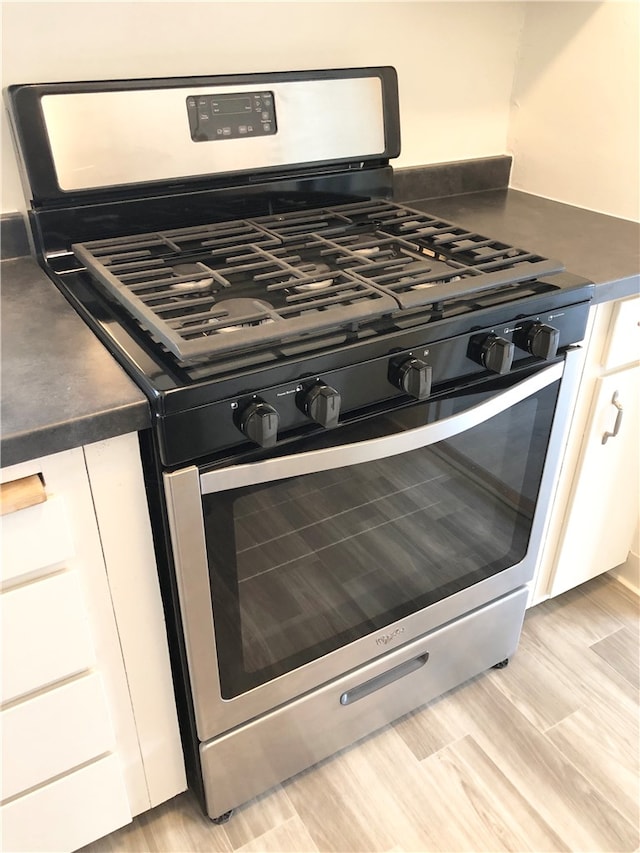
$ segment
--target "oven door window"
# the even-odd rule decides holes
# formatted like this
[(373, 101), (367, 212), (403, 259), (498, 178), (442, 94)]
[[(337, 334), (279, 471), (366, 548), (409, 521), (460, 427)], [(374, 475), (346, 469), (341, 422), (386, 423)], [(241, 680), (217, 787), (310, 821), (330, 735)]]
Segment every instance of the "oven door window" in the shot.
[[(500, 413), (445, 440), (374, 460), (202, 495), (222, 696), (229, 699), (347, 644), (518, 563), (526, 554), (559, 385), (557, 380)], [(285, 448), (287, 460), (320, 448), (351, 447), (450, 418), (484, 402), (514, 381), (508, 376), (435, 401), (415, 405), (359, 422)]]

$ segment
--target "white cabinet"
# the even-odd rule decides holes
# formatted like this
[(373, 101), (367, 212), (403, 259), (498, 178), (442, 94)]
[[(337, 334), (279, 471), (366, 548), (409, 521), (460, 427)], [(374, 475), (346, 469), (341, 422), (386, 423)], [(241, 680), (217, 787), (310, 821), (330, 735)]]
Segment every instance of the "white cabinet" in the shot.
[(35, 474), (43, 487), (42, 502), (2, 515), (2, 584), (0, 595), (2, 646), (2, 792), (1, 797), (2, 849), (13, 851), (72, 851), (124, 825), (133, 817), (186, 788), (161, 604), (136, 435), (128, 435), (3, 469), (1, 482), (18, 488)]
[(95, 663), (95, 656), (80, 575), (77, 570), (65, 570), (24, 585), (5, 587), (0, 595), (0, 614), (2, 629), (2, 706), (42, 688), (86, 671)]
[(550, 595), (555, 596), (626, 561), (638, 523), (639, 495), (640, 297), (594, 307), (586, 345), (588, 349), (576, 407), (571, 426), (546, 544), (544, 548), (534, 603)]
[[(592, 408), (592, 416), (584, 436), (584, 450), (575, 480), (573, 497), (566, 521), (564, 536), (558, 552), (550, 593), (556, 595), (626, 561), (638, 517), (638, 389), (640, 385), (640, 365), (599, 378)], [(619, 430), (614, 434), (616, 419)]]

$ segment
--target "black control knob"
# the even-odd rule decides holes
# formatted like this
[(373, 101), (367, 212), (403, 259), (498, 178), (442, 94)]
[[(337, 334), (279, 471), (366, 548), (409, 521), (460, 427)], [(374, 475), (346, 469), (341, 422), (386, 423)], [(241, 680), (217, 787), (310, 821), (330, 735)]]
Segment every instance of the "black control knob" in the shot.
[(426, 399), (431, 394), (432, 366), (415, 357), (409, 357), (398, 363), (392, 363), (390, 367), (389, 380), (397, 387), (408, 395), (418, 400)]
[(556, 356), (559, 344), (559, 340), (560, 334), (558, 329), (539, 322), (533, 322), (514, 338), (517, 345), (528, 352), (537, 357), (546, 360), (552, 359)]
[(494, 335), (489, 335), (481, 342), (479, 350), (479, 362), (488, 370), (495, 373), (502, 374), (509, 372), (511, 367), (514, 355), (514, 344), (507, 340)]
[(276, 442), (279, 419), (277, 411), (271, 406), (262, 401), (256, 400), (248, 405), (241, 413), (238, 424), (241, 431), (251, 440), (263, 447), (267, 448), (275, 446)]
[(341, 397), (338, 391), (323, 383), (317, 383), (302, 394), (300, 407), (307, 416), (328, 429), (337, 427), (340, 411)]

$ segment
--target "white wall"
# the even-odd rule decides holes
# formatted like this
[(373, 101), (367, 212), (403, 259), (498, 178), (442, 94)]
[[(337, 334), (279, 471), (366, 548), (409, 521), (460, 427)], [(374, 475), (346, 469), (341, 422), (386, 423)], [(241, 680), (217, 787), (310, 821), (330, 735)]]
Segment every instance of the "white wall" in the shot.
[[(97, 3), (3, 3), (3, 87), (12, 83), (205, 74), (389, 64), (399, 71), (403, 152), (394, 165), (415, 165), (500, 154), (506, 150), (510, 98), (519, 35), (524, 15), (522, 4), (507, 2), (389, 2), (270, 3), (183, 3), (179, 2)], [(2, 152), (3, 191), (2, 211), (23, 209), (24, 203), (11, 144), (3, 133)]]
[(511, 186), (537, 194), (629, 219), (639, 220), (640, 160), (639, 116), (640, 94), (640, 3), (636, 2), (528, 2), (514, 88), (509, 143), (514, 159)]
[[(234, 2), (227, 3), (135, 2), (40, 3), (3, 2), (2, 85), (20, 82), (162, 76), (385, 64), (395, 65), (399, 73), (403, 146), (397, 167), (509, 153), (513, 155), (512, 187), (627, 218), (639, 218), (639, 2), (398, 2)], [(25, 208), (10, 140), (2, 133), (2, 212)]]

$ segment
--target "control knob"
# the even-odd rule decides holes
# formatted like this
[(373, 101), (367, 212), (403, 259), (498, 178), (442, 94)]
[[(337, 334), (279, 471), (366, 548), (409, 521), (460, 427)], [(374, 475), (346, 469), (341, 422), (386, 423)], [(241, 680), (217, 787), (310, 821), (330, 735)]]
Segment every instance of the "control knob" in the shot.
[(279, 418), (277, 411), (267, 403), (256, 399), (243, 410), (240, 415), (238, 425), (241, 431), (251, 440), (263, 447), (267, 448), (275, 446), (276, 442)]
[(502, 374), (509, 372), (512, 364), (515, 349), (514, 344), (506, 339), (491, 334), (484, 337), (479, 342), (473, 342), (468, 355), (475, 361), (483, 366), (488, 370), (495, 373)]
[(390, 382), (408, 395), (418, 400), (425, 400), (431, 394), (432, 366), (417, 358), (411, 356), (398, 363), (391, 363), (389, 376)]
[(341, 397), (338, 391), (323, 383), (317, 383), (304, 392), (300, 400), (299, 407), (309, 418), (328, 429), (337, 427), (340, 411)]
[(555, 328), (540, 322), (533, 322), (515, 335), (514, 338), (515, 343), (522, 349), (541, 359), (548, 360), (552, 359), (556, 356), (559, 344), (559, 339), (560, 335), (559, 330)]

